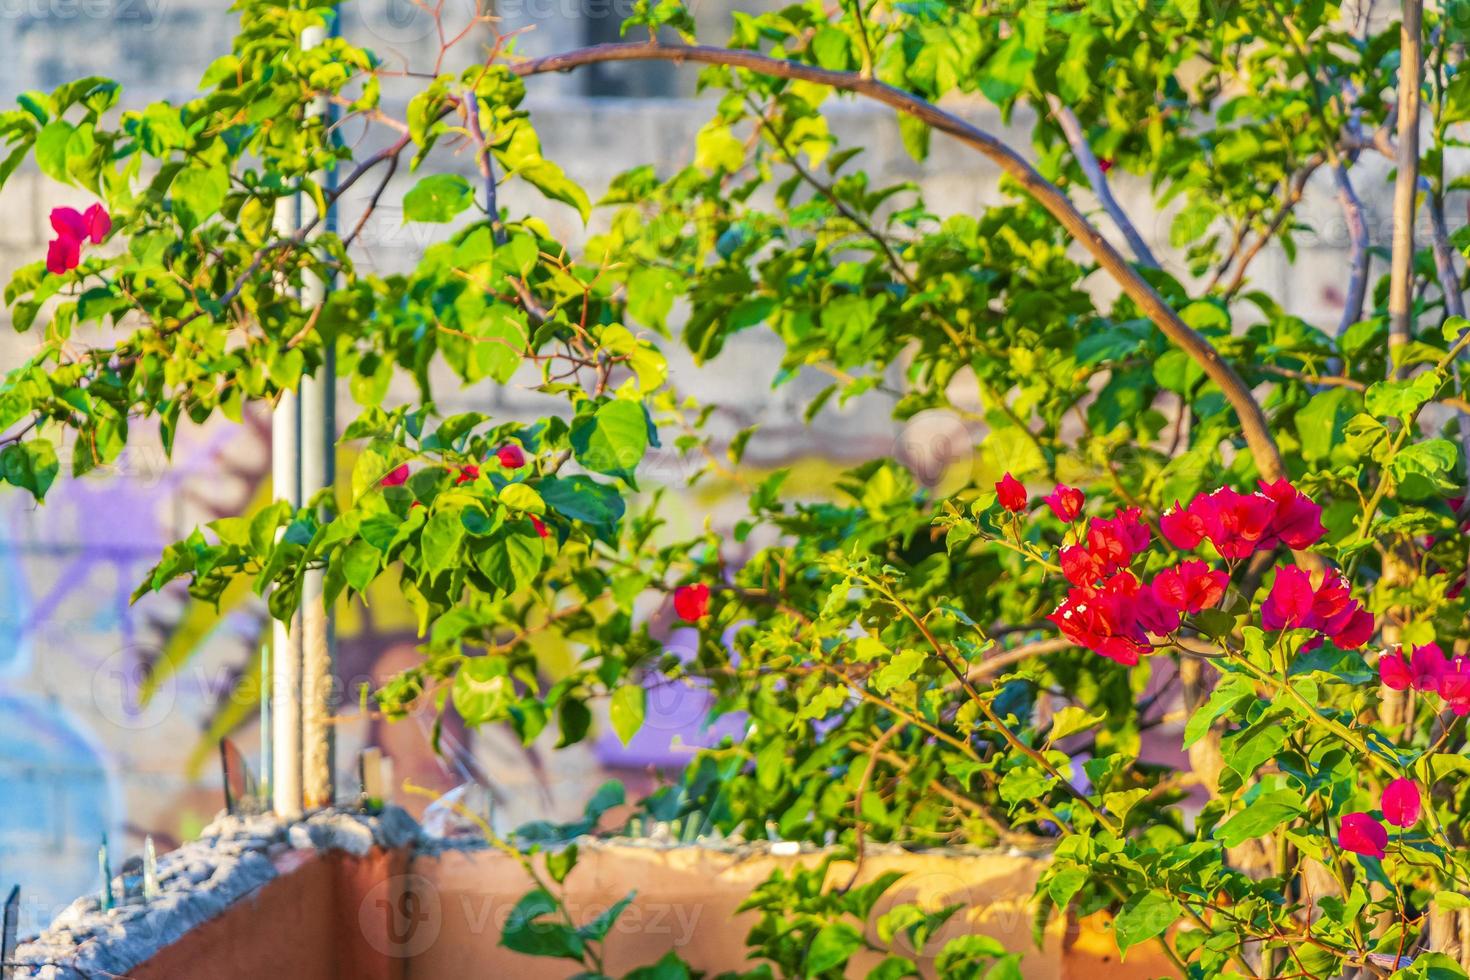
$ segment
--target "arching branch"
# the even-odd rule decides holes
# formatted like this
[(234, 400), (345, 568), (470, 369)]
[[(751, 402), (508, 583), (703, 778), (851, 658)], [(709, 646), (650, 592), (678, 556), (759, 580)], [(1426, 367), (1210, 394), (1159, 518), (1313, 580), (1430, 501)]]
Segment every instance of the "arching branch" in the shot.
[(913, 117), (975, 149), (997, 164), (1066, 229), (1175, 345), (1186, 352), (1221, 389), (1239, 417), (1242, 432), (1260, 474), (1270, 481), (1284, 475), (1282, 460), (1262, 410), (1247, 385), (1208, 340), (1184, 322), (1140, 273), (1101, 235), (1061, 190), (1044, 178), (1028, 161), (994, 136), (919, 97), (857, 73), (827, 70), (746, 50), (694, 45), (667, 45), (654, 42), (597, 45), (511, 64), (508, 68), (521, 77), (568, 71), (594, 64), (625, 61), (695, 62), (739, 68), (774, 77), (806, 81), (864, 96)]

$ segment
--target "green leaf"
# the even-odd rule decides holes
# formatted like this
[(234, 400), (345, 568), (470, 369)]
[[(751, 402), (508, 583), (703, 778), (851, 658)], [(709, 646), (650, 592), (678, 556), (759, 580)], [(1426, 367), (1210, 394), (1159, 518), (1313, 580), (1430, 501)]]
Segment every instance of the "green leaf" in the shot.
[(711, 120), (696, 135), (694, 163), (696, 167), (706, 170), (734, 173), (743, 166), (745, 159), (745, 148), (743, 142), (735, 136), (729, 126), (717, 120)]
[(1392, 457), (1388, 469), (1399, 485), (1397, 496), (1413, 499), (1423, 499), (1438, 493), (1451, 490), (1457, 486), (1458, 462), (1458, 450), (1454, 443), (1442, 438), (1434, 438), (1404, 447)]
[(593, 942), (599, 942), (603, 940), (618, 918), (635, 897), (635, 893), (630, 892), (593, 920), (585, 924), (578, 929), (578, 934), (584, 941)]
[(1229, 675), (1221, 680), (1205, 703), (1193, 713), (1186, 724), (1184, 732), (1183, 746), (1186, 750), (1205, 735), (1216, 721), (1243, 699), (1254, 697), (1254, 689), (1247, 679), (1239, 675)]
[(73, 182), (67, 170), (67, 147), (74, 130), (70, 124), (58, 118), (46, 124), (37, 136), (35, 144), (35, 155), (38, 167), (50, 179), (69, 185)]
[(584, 701), (580, 697), (566, 696), (558, 705), (557, 717), (561, 735), (555, 747), (560, 748), (580, 742), (585, 736), (591, 724), (591, 714)]
[(545, 862), (548, 872), (554, 881), (559, 884), (564, 883), (567, 877), (576, 865), (579, 853), (578, 845), (572, 843), (561, 849), (547, 852), (545, 856)]
[(979, 86), (982, 93), (993, 102), (1004, 105), (1016, 96), (1028, 83), (1037, 59), (1037, 52), (1028, 47), (1024, 31), (1012, 34), (981, 67)]
[(1157, 890), (1151, 890), (1129, 900), (1119, 913), (1114, 923), (1115, 939), (1121, 954), (1125, 954), (1128, 949), (1160, 935), (1181, 917), (1181, 909), (1174, 899)]
[(1304, 460), (1315, 461), (1327, 459), (1334, 448), (1344, 444), (1346, 424), (1359, 412), (1358, 395), (1349, 389), (1338, 387), (1319, 392), (1312, 397), (1305, 406), (1296, 413), (1294, 423), (1301, 445), (1301, 453)]
[(498, 498), (507, 508), (540, 516), (546, 513), (546, 504), (541, 495), (532, 487), (524, 483), (508, 483), (498, 492)]
[(517, 701), (513, 681), (507, 674), (503, 659), (494, 657), (472, 657), (464, 662), (455, 677), (452, 692), (452, 699), (456, 710), (467, 725), (473, 727), (501, 720), (508, 716), (510, 707)]
[(220, 209), (229, 189), (229, 172), (222, 166), (191, 166), (183, 169), (175, 177), (171, 186), (171, 193), (175, 214), (186, 231), (192, 231)]
[(1434, 897), (1434, 903), (1441, 909), (1447, 911), (1470, 909), (1470, 896), (1451, 891), (1438, 891)]
[(1033, 765), (1023, 765), (1009, 771), (1001, 781), (999, 787), (999, 792), (1002, 799), (1013, 806), (1021, 803), (1034, 801), (1042, 798), (1053, 781), (1051, 777), (1042, 769)]
[(1368, 412), (1380, 418), (1396, 417), (1405, 419), (1413, 415), (1425, 403), (1433, 397), (1442, 383), (1442, 379), (1433, 372), (1424, 372), (1409, 380), (1389, 380), (1377, 382), (1369, 386), (1364, 396), (1364, 403)]
[(474, 563), (497, 587), (508, 593), (513, 593), (528, 585), (539, 571), (544, 553), (543, 541), (527, 521), (516, 521), (479, 543), (473, 557)]
[(624, 974), (623, 980), (690, 980), (691, 975), (688, 967), (676, 952), (670, 951), (652, 966), (641, 967)]
[(1048, 736), (1049, 741), (1055, 741), (1092, 727), (1106, 720), (1108, 716), (1106, 712), (1091, 713), (1079, 706), (1069, 705), (1056, 712), (1052, 724), (1052, 729)]
[(1303, 812), (1301, 796), (1295, 791), (1290, 789), (1261, 794), (1243, 810), (1231, 816), (1226, 822), (1215, 829), (1213, 837), (1227, 847), (1236, 847), (1248, 840), (1261, 837), (1273, 831), (1282, 824)]
[(422, 532), (421, 539), (421, 566), (424, 574), (434, 576), (459, 564), (461, 545), (465, 535), (465, 531), (458, 508), (439, 509), (430, 517)]
[(6, 481), (17, 487), (27, 490), (38, 500), (43, 499), (59, 471), (59, 464), (53, 444), (46, 439), (34, 439), (21, 443), (8, 444), (0, 454), (0, 468)]
[(640, 402), (617, 399), (603, 403), (593, 414), (580, 416), (572, 425), (571, 442), (576, 460), (590, 471), (622, 477), (630, 486), (635, 486), (633, 473), (649, 446), (649, 424), (645, 408)]
[(500, 945), (511, 950), (533, 956), (565, 958), (581, 962), (584, 948), (582, 940), (571, 927), (547, 917), (559, 910), (559, 905), (554, 897), (543, 889), (538, 888), (523, 896), (510, 913), (501, 934)]
[(471, 206), (474, 201), (474, 193), (466, 178), (455, 174), (435, 174), (423, 178), (405, 194), (403, 201), (404, 221), (439, 223), (448, 222)]
[(628, 744), (641, 727), (644, 721), (646, 706), (646, 690), (638, 683), (626, 683), (615, 690), (611, 698), (609, 711), (612, 727), (624, 745)]
[(855, 927), (845, 922), (835, 922), (824, 926), (812, 940), (804, 966), (804, 976), (814, 976), (846, 965), (848, 961), (862, 946), (862, 936)]
[(611, 529), (621, 520), (624, 512), (624, 501), (613, 487), (599, 483), (586, 476), (577, 476), (544, 478), (535, 483), (545, 503), (553, 510), (572, 520)]
[(905, 149), (915, 161), (924, 162), (929, 154), (932, 130), (926, 123), (904, 112), (898, 116), (900, 136)]

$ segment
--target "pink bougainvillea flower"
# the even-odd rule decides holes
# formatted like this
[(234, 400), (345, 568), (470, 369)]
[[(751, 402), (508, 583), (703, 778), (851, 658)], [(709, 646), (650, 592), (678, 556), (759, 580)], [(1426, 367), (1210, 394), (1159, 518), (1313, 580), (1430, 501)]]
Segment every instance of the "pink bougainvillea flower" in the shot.
[(86, 240), (99, 244), (111, 230), (111, 218), (101, 204), (92, 204), (84, 214), (71, 207), (57, 207), (50, 212), (49, 221), (57, 237), (48, 244), (47, 263), (48, 272), (60, 275), (79, 266), (81, 246)]
[(1441, 677), (1451, 670), (1451, 663), (1436, 642), (1413, 648), (1408, 667), (1412, 687), (1417, 691), (1426, 692), (1435, 692), (1439, 690)]
[(1007, 472), (995, 486), (1000, 504), (1005, 509), (1013, 513), (1018, 513), (1026, 509), (1028, 501), (1028, 495), (1023, 484)]
[(1105, 174), (1109, 172), (1114, 165), (1114, 161), (1110, 158), (1103, 157), (1105, 158), (1099, 158), (1097, 162), (1100, 170)]
[(1272, 543), (1269, 539), (1270, 526), (1276, 512), (1276, 503), (1262, 494), (1240, 494), (1228, 486), (1194, 500), (1190, 506), (1191, 513), (1197, 514), (1202, 521), (1205, 534), (1223, 558), (1240, 559), (1250, 557), (1257, 550)]
[(61, 237), (49, 242), (46, 261), (47, 271), (54, 275), (61, 275), (77, 267), (80, 262), (80, 242), (74, 238)]
[(49, 216), (49, 222), (59, 238), (68, 238), (80, 243), (88, 237), (88, 224), (82, 213), (73, 208), (67, 207), (57, 207), (52, 210)]
[(406, 483), (410, 475), (409, 466), (405, 463), (395, 468), (382, 478), (380, 482), (382, 486), (398, 486)]
[(1312, 607), (1315, 594), (1307, 571), (1295, 566), (1283, 566), (1277, 570), (1271, 590), (1261, 609), (1262, 625), (1267, 630), (1293, 629), (1307, 627), (1312, 619)]
[(1374, 634), (1375, 622), (1371, 614), (1352, 598), (1346, 583), (1339, 572), (1333, 570), (1326, 573), (1321, 584), (1314, 588), (1309, 573), (1297, 566), (1285, 566), (1277, 570), (1271, 591), (1261, 609), (1262, 625), (1266, 630), (1299, 629), (1312, 629), (1342, 649), (1355, 649), (1365, 644)]
[(1413, 684), (1413, 676), (1409, 664), (1405, 659), (1401, 651), (1386, 652), (1379, 659), (1378, 666), (1381, 684), (1393, 690), (1400, 691), (1406, 690)]
[(1213, 570), (1205, 561), (1194, 559), (1164, 570), (1157, 575), (1151, 585), (1154, 595), (1160, 603), (1172, 609), (1193, 614), (1217, 605), (1224, 596), (1229, 580), (1227, 573), (1222, 570)]
[(549, 532), (545, 524), (535, 515), (528, 515), (531, 522), (538, 535), (542, 538), (548, 537)]
[(1069, 641), (1122, 664), (1132, 665), (1152, 650), (1148, 634), (1160, 637), (1167, 636), (1179, 627), (1179, 612), (1165, 606), (1128, 571), (1120, 571), (1097, 586), (1074, 586), (1060, 606), (1048, 617)]
[(92, 243), (99, 244), (105, 239), (112, 226), (111, 218), (107, 211), (99, 204), (93, 203), (82, 216), (82, 222), (86, 235)]
[(1085, 502), (1084, 493), (1079, 489), (1058, 484), (1053, 493), (1043, 498), (1057, 518), (1065, 523), (1070, 523), (1075, 520), (1080, 513)]
[(1388, 840), (1388, 834), (1386, 828), (1367, 813), (1357, 812), (1345, 815), (1342, 819), (1337, 843), (1345, 850), (1360, 855), (1381, 858), (1385, 856), (1385, 850)]
[(1447, 665), (1445, 669), (1438, 677), (1437, 690), (1453, 713), (1459, 716), (1470, 714), (1470, 659), (1463, 657), (1457, 657)]
[(1174, 547), (1187, 551), (1195, 549), (1205, 537), (1205, 526), (1202, 517), (1188, 508), (1181, 507), (1176, 499), (1173, 509), (1161, 516), (1160, 528), (1163, 535)]
[(676, 613), (684, 620), (693, 622), (703, 618), (708, 613), (710, 591), (708, 585), (701, 583), (677, 587), (674, 593), (674, 605)]
[(1312, 546), (1325, 535), (1326, 530), (1321, 521), (1321, 507), (1312, 501), (1285, 478), (1281, 478), (1273, 483), (1258, 480), (1261, 494), (1272, 501), (1275, 509), (1268, 528), (1268, 534), (1295, 551)]
[(508, 469), (518, 469), (525, 465), (526, 459), (523, 451), (520, 446), (513, 444), (506, 444), (498, 449), (495, 454), (500, 465)]
[(1410, 828), (1418, 821), (1421, 810), (1421, 797), (1418, 787), (1410, 779), (1398, 778), (1389, 783), (1382, 796), (1381, 807), (1385, 821), (1401, 828)]
[(461, 468), (455, 481), (455, 486), (476, 480), (480, 474), (479, 468), (474, 464), (468, 464)]

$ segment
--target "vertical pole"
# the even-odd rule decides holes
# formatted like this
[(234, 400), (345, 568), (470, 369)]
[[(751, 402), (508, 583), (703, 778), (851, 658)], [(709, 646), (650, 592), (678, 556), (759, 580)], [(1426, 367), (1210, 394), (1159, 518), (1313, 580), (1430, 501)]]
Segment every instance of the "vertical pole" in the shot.
[[(332, 720), (334, 709), (331, 614), (324, 600), (324, 573), (320, 570), (307, 570), (304, 575), (302, 605), (303, 686), (302, 691), (302, 783), (304, 807), (309, 810), (332, 805), (334, 798), (334, 736)], [(301, 390), (301, 421), (300, 476), (304, 503), (333, 484), (335, 359), (328, 351), (317, 377), (303, 379)], [(327, 283), (310, 273), (305, 278), (301, 299), (306, 310), (324, 302)], [(325, 39), (325, 30), (313, 27), (302, 34), (303, 49), (316, 46)], [(329, 125), (329, 106), (324, 98), (311, 105), (308, 115)], [(329, 170), (313, 175), (320, 186), (328, 187), (334, 176)]]
[[(281, 817), (296, 818), (302, 812), (301, 721), (301, 678), (302, 674), (301, 615), (299, 611), (288, 625), (272, 618), (271, 694), (272, 698), (272, 760), (271, 789), (273, 810)], [(272, 415), (272, 494), (275, 499), (286, 499), (293, 507), (300, 506), (300, 493), (298, 480), (299, 434), (298, 400), (294, 393), (282, 392)]]

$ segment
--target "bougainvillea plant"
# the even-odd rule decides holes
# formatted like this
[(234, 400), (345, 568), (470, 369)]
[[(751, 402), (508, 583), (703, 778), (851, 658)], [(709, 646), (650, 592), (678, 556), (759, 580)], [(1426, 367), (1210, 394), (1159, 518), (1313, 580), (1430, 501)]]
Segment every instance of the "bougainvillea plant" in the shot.
[[(649, 686), (694, 692), (745, 726), (640, 805), (649, 819), (831, 844), (861, 863), (867, 842), (1019, 847), (1049, 854), (1036, 923), (1106, 912), (1120, 951), (1153, 942), (1188, 976), (1465, 976), (1467, 921), (1467, 536), (1464, 230), (1451, 222), (1465, 179), (1449, 169), (1470, 113), (1470, 7), (1305, 2), (1103, 4), (816, 2), (734, 14), (722, 46), (695, 43), (691, 12), (672, 0), (639, 0), (622, 42), (527, 59), (487, 14), (406, 73), (344, 32), (306, 48), (302, 35), (341, 16), (328, 0), (239, 0), (240, 31), (188, 101), (130, 105), (114, 82), (86, 77), (0, 113), (0, 183), (26, 163), (77, 195), (52, 221), (57, 238), (6, 286), (5, 308), (37, 349), (0, 384), (0, 476), (42, 500), (65, 464), (72, 479), (113, 464), (132, 437), (259, 412), (334, 360), (353, 402), (341, 434), (357, 460), (337, 493), (218, 520), (168, 549), (139, 592), (182, 587), (206, 603), (250, 585), (281, 621), (301, 607), (308, 571), (323, 572), (327, 601), (354, 603), (380, 582), (401, 593), (418, 615), (422, 660), (368, 696), (390, 718), (423, 710), (570, 745), (589, 737), (597, 708), (625, 740), (643, 725)], [(851, 401), (882, 402), (899, 425), (938, 410), (974, 437), (958, 468), (936, 481), (885, 455), (816, 481), (744, 463), (759, 430), (716, 442), (705, 405), (670, 380), (667, 349), (715, 363), (753, 330), (769, 332), (784, 353), (760, 386), (821, 374), (829, 383), (803, 407), (808, 421)], [(613, 60), (696, 63), (714, 114), (689, 140), (688, 166), (620, 173), (596, 202), (542, 152), (527, 91), (540, 76)], [(873, 176), (864, 147), (842, 143), (823, 113), (841, 98), (892, 109), (905, 150), (921, 161), (937, 139), (974, 153), (988, 204), (958, 213), (913, 183)], [(756, 953), (787, 975), (842, 976), (863, 942), (851, 903), (773, 885), (757, 896)], [(1262, 271), (1323, 242), (1298, 207), (1315, 186), (1333, 194), (1347, 241), (1331, 255), (1340, 279), (1311, 311)], [(684, 473), (748, 502), (741, 519), (689, 538), (668, 527), (650, 453), (685, 461)], [(386, 202), (443, 233), (402, 273), (378, 274), (360, 263), (361, 236)], [(438, 412), (436, 391), (515, 380), (560, 406), (532, 419)], [(1014, 147), (940, 103), (979, 100), (1032, 127), (1030, 146)], [(595, 222), (573, 241), (556, 240), (543, 208)], [(698, 632), (694, 656), (664, 650), (674, 620)], [(537, 653), (548, 635), (572, 646), (575, 663), (554, 668)], [(524, 213), (500, 203), (510, 181), (541, 195)], [(1110, 183), (1131, 183), (1152, 213), (1129, 215)], [(1371, 227), (1365, 194), (1386, 194), (1392, 219)], [(1167, 227), (1168, 254), (1137, 231), (1146, 218)], [(912, 974), (917, 960), (896, 952), (883, 977)], [(975, 956), (1015, 975), (1011, 955), (986, 948)], [(275, 216), (300, 201), (301, 224), (282, 233)]]

